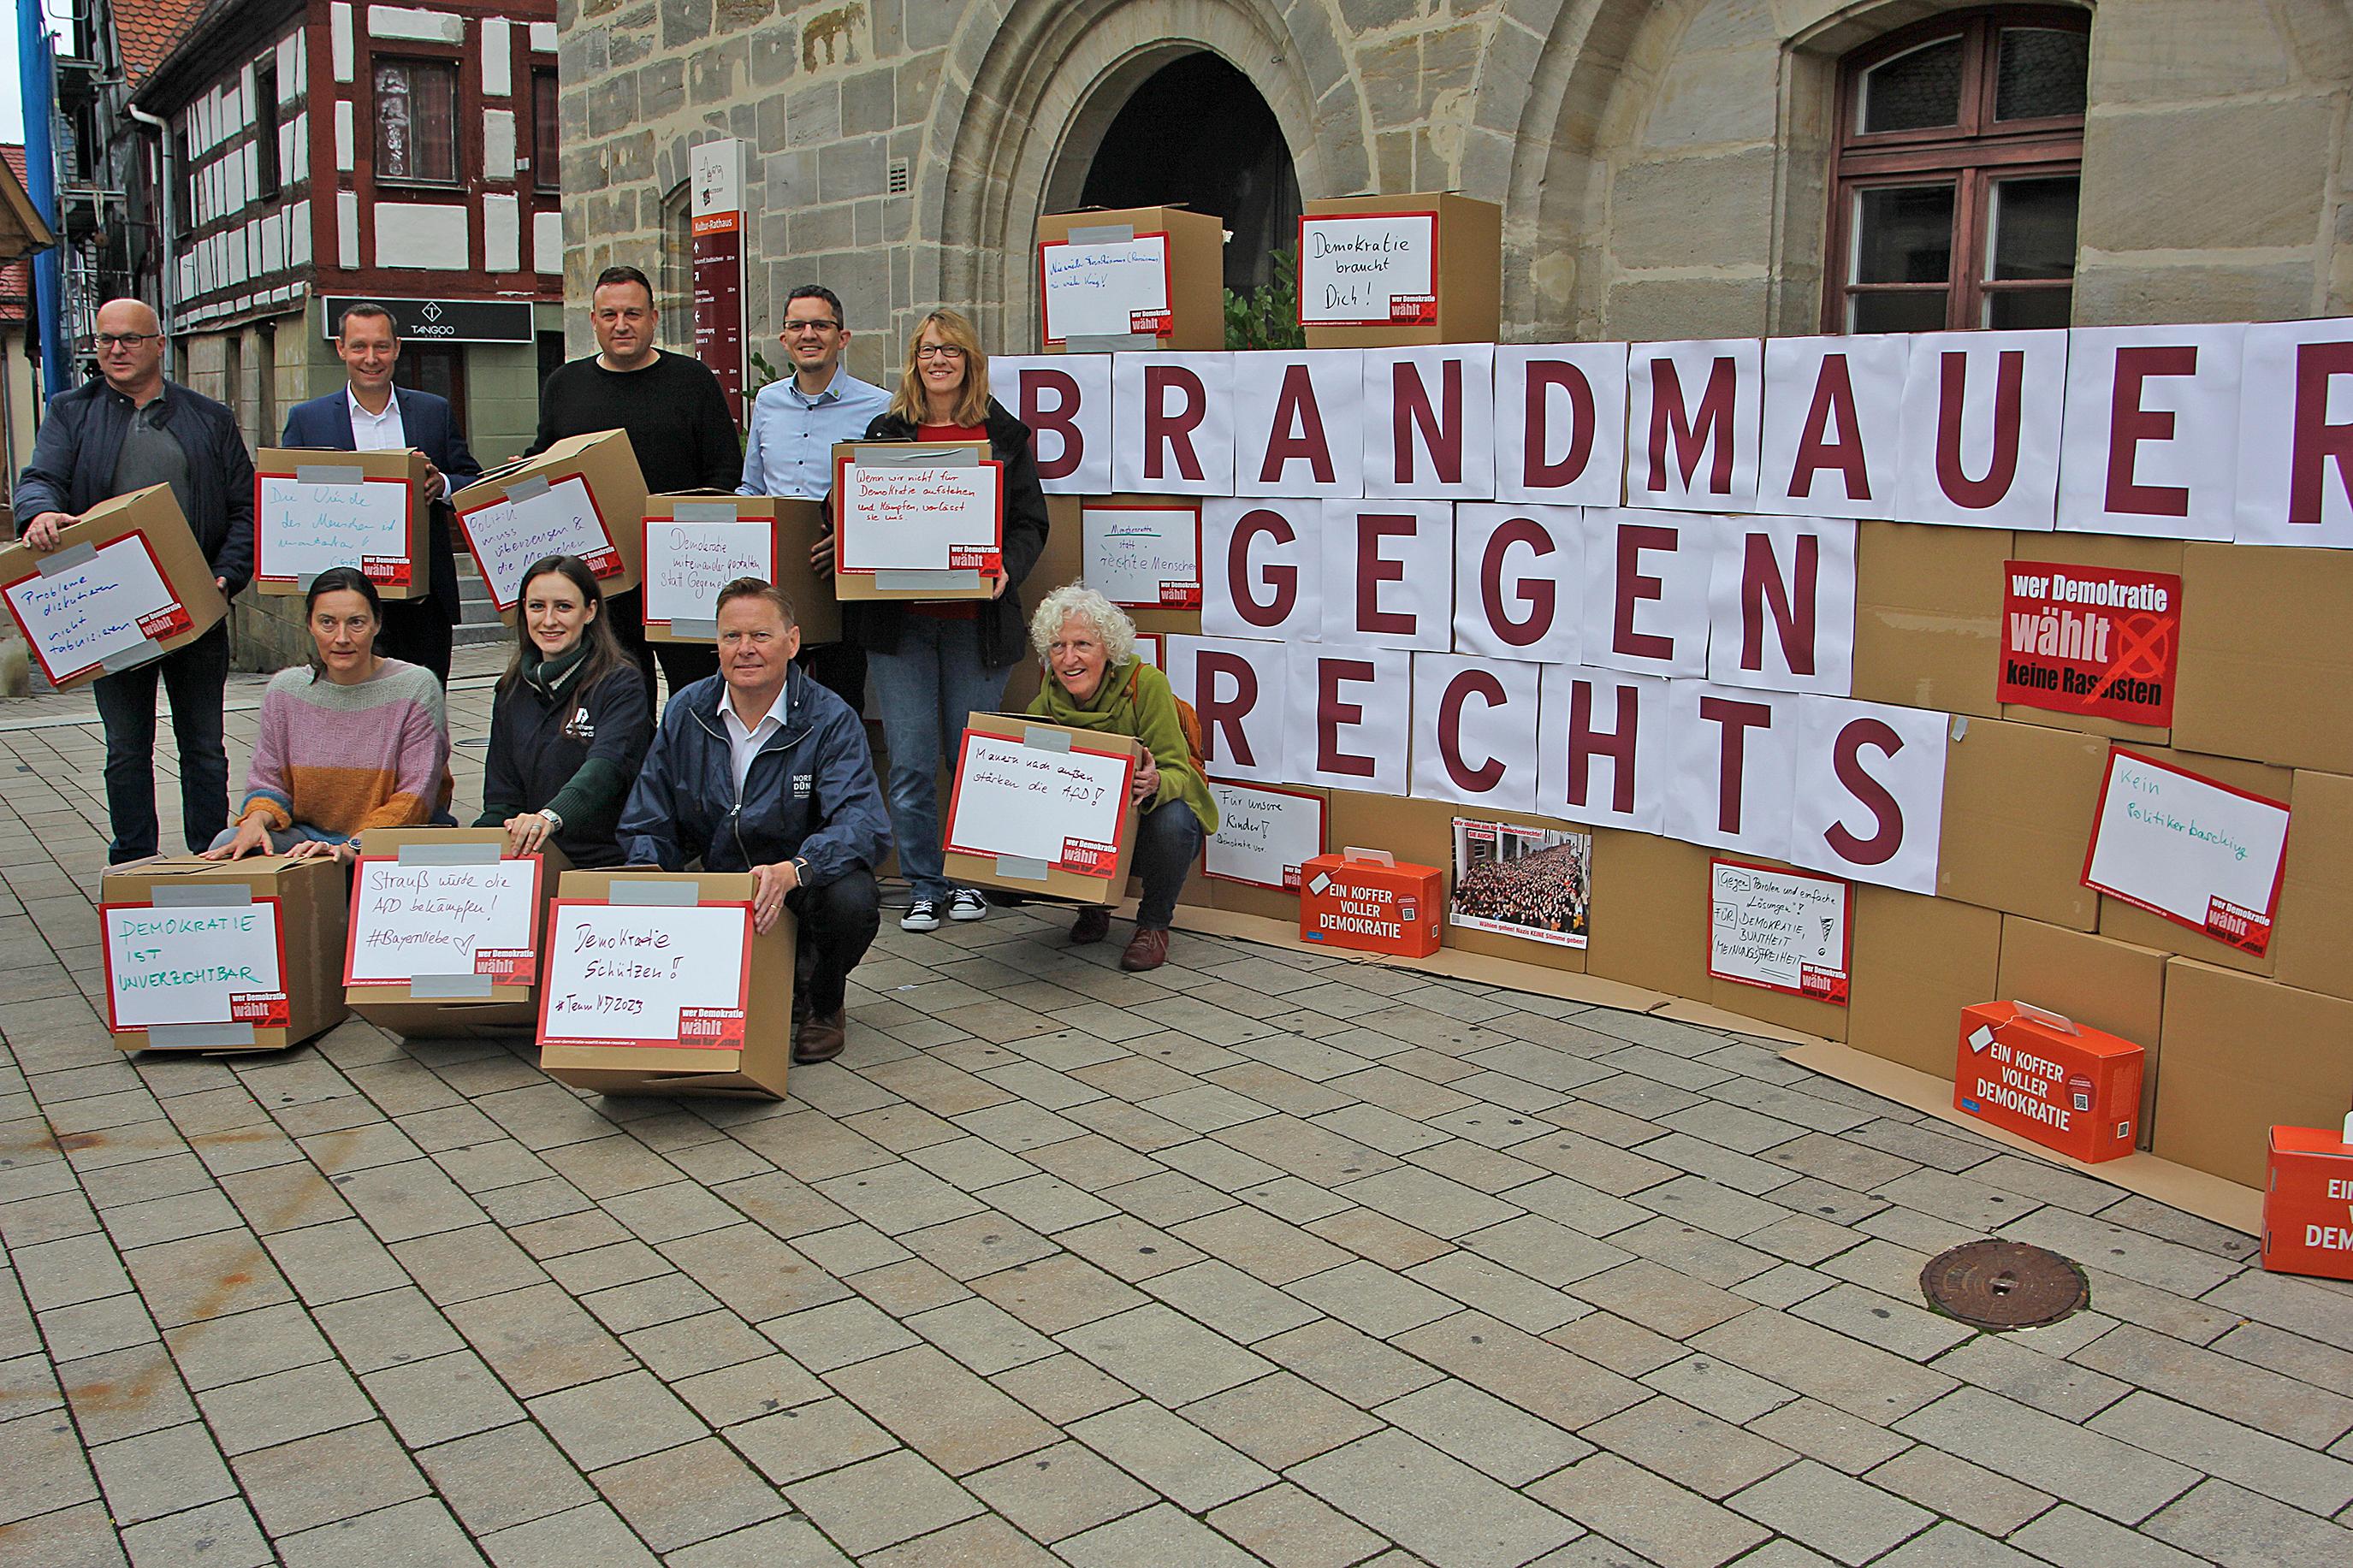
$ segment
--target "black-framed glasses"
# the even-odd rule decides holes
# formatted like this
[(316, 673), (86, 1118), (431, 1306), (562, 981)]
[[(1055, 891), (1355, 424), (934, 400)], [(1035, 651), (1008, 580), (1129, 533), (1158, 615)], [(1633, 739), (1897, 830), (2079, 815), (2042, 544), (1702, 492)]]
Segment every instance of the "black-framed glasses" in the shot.
[(843, 323), (831, 320), (812, 320), (808, 321), (789, 321), (784, 323), (780, 330), (783, 333), (817, 332), (839, 330)]
[(961, 346), (951, 344), (924, 344), (917, 349), (915, 357), (919, 360), (937, 358), (954, 361), (964, 359), (965, 352)]
[(95, 343), (101, 349), (118, 346), (134, 348), (146, 342), (159, 340), (164, 335), (161, 332), (142, 333), (112, 333), (101, 332), (95, 335)]

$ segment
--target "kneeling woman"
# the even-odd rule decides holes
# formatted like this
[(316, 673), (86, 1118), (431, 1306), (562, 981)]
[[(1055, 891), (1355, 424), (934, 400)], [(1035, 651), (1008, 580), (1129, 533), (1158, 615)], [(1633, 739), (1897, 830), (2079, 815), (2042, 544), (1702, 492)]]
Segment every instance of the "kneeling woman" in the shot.
[(588, 565), (576, 555), (543, 557), (526, 571), (517, 608), (517, 651), (496, 688), (485, 769), (484, 810), (476, 826), (504, 827), (510, 854), (530, 854), (550, 840), (578, 868), (604, 868), (623, 863), (616, 835), (620, 812), (651, 742), (652, 720), (639, 668), (623, 650), (603, 612), (601, 591)]
[[(1141, 815), (1132, 864), (1144, 882), (1135, 931), (1120, 962), (1127, 971), (1151, 970), (1166, 961), (1175, 903), (1206, 836), (1219, 825), (1214, 797), (1192, 760), (1169, 683), (1162, 671), (1134, 657), (1135, 626), (1130, 617), (1098, 592), (1073, 584), (1047, 594), (1031, 622), (1030, 639), (1048, 665), (1048, 675), (1028, 711), (1058, 724), (1139, 739), (1148, 752), (1135, 773), (1131, 795)], [(1100, 942), (1109, 931), (1109, 914), (1103, 909), (1082, 910), (1071, 931), (1074, 942)]]
[(266, 688), (248, 776), (248, 790), (235, 824), (215, 839), (206, 858), (227, 860), (263, 851), (300, 857), (331, 854), (349, 859), (355, 837), (368, 827), (421, 826), (447, 803), (448, 750), (443, 689), (430, 670), (375, 652), (382, 605), (375, 586), (355, 568), (337, 567), (319, 574), (306, 593), (306, 621), (316, 651), (307, 665), (280, 671)]

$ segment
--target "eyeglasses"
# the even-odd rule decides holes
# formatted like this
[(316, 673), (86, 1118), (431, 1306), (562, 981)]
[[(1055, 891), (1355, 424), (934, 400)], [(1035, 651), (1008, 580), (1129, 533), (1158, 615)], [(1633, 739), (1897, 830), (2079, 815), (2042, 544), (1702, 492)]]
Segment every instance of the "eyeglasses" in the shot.
[(964, 359), (965, 352), (962, 347), (952, 344), (925, 344), (918, 347), (915, 356), (918, 361), (936, 358), (954, 361)]
[(829, 320), (812, 320), (808, 321), (790, 321), (784, 322), (780, 330), (784, 334), (824, 332), (839, 330), (841, 325), (839, 321)]
[(101, 332), (95, 335), (95, 342), (101, 349), (115, 347), (134, 348), (146, 342), (159, 340), (164, 335), (160, 332), (151, 333), (109, 333)]

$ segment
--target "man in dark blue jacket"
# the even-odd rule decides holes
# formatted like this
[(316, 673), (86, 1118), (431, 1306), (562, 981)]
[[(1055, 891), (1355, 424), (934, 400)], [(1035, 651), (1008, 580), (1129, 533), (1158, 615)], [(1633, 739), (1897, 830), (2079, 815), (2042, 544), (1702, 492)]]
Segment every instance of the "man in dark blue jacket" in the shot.
[(335, 347), (350, 378), (346, 391), (297, 404), (287, 415), (282, 439), (284, 447), (348, 450), (413, 449), (424, 454), (431, 468), (426, 482), (432, 493), (428, 531), (428, 596), (385, 602), (375, 651), (429, 668), (447, 686), (454, 631), (463, 609), (451, 541), (449, 497), (481, 476), (447, 400), (429, 393), (393, 385), (400, 349), (396, 322), (385, 306), (361, 301), (347, 308), (339, 321)]
[[(100, 501), (160, 483), (169, 485), (226, 597), (245, 588), (253, 570), (254, 472), (232, 411), (163, 376), (164, 335), (153, 309), (132, 298), (102, 304), (95, 321), (100, 378), (55, 396), (13, 498), (26, 544), (42, 552), (57, 547), (59, 531)], [(153, 770), (155, 698), (159, 677), (168, 694), (180, 759), (184, 836), (191, 851), (203, 851), (227, 824), (227, 764), (223, 739), (225, 682), (230, 661), (227, 622), (163, 657), (98, 679), (92, 688), (108, 742), (104, 773), (111, 830), (111, 864), (153, 856), (159, 848)]]
[(765, 582), (745, 577), (723, 588), (715, 608), (721, 674), (694, 682), (672, 697), (617, 826), (627, 861), (678, 872), (698, 860), (704, 870), (750, 872), (755, 877), (755, 928), (771, 930), (781, 909), (790, 909), (797, 922), (794, 1060), (804, 1063), (831, 1059), (845, 1047), (845, 983), (879, 928), (879, 893), (873, 873), (892, 842), (889, 820), (862, 724), (843, 701), (793, 664), (801, 636), (788, 596)]

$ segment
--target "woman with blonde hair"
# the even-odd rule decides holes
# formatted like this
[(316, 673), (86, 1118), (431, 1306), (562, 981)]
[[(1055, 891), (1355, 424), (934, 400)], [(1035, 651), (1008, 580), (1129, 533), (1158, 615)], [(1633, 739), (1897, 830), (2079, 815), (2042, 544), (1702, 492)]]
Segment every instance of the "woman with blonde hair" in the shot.
[(1018, 590), (1045, 546), (1049, 519), (1027, 426), (988, 395), (987, 357), (969, 320), (944, 308), (924, 317), (909, 345), (903, 372), (888, 410), (871, 422), (866, 439), (879, 441), (985, 441), (1003, 469), (1002, 568), (988, 601), (845, 603), (845, 635), (869, 653), (869, 691), (883, 728), (889, 760), (887, 799), (902, 868), (911, 884), (911, 902), (900, 924), (908, 931), (936, 931), (943, 918), (963, 921), (985, 917), (988, 906), (976, 889), (953, 887), (945, 880), (936, 776), (969, 711), (993, 710), (1001, 702), (1010, 669), (1023, 654), (1024, 621)]
[[(1047, 675), (1028, 712), (1060, 725), (1138, 739), (1147, 751), (1132, 782), (1131, 797), (1140, 815), (1132, 864), (1144, 883), (1134, 935), (1120, 962), (1130, 972), (1155, 969), (1166, 959), (1173, 910), (1206, 836), (1219, 826), (1215, 799), (1191, 754), (1171, 687), (1162, 670), (1134, 657), (1135, 628), (1130, 616), (1096, 591), (1073, 583), (1052, 590), (1041, 601), (1030, 627), (1030, 640), (1047, 665)], [(1100, 942), (1109, 931), (1109, 911), (1091, 907), (1081, 911), (1071, 931), (1074, 943)]]

